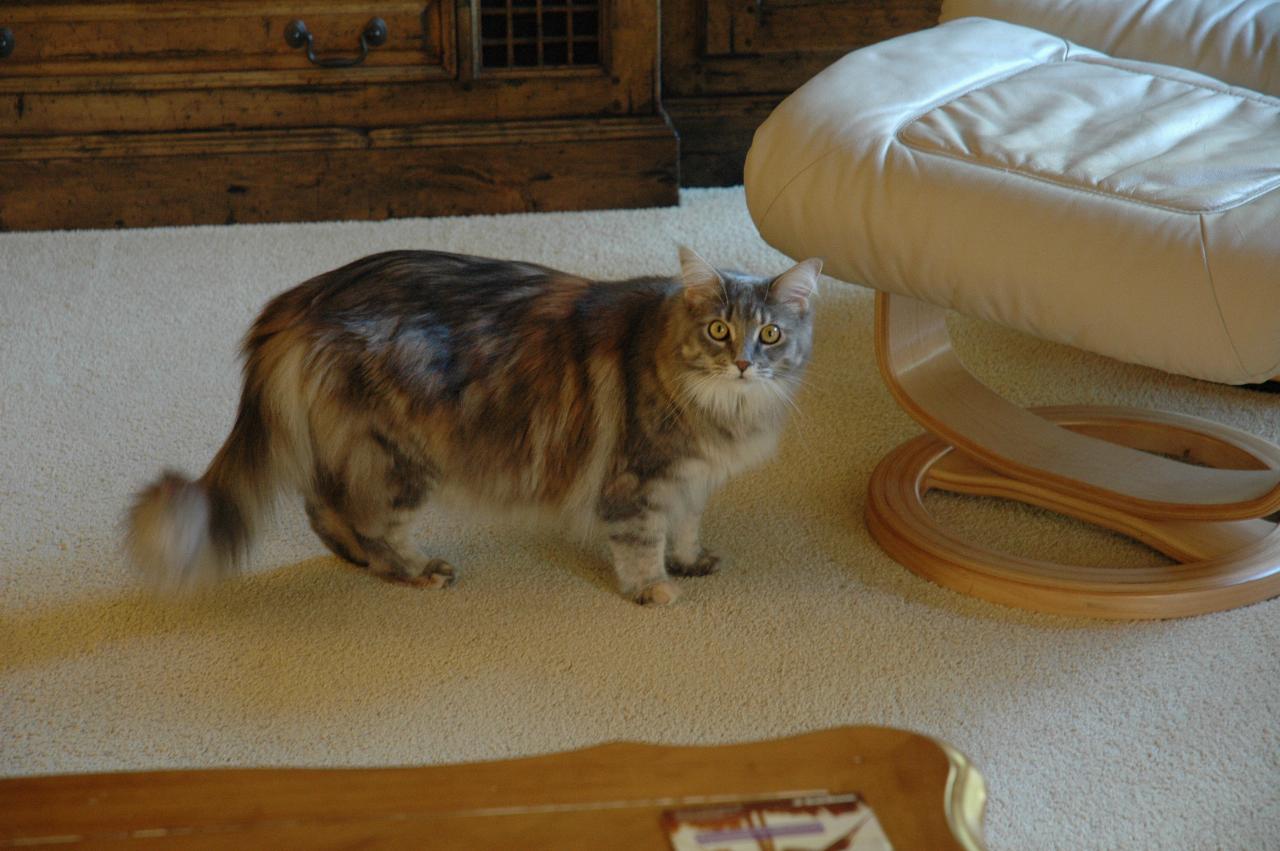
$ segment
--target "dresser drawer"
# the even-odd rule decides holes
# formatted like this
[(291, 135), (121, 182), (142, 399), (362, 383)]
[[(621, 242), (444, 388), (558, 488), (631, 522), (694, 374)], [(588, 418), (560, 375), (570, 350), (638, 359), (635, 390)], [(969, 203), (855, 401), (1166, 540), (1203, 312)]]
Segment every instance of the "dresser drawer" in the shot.
[[(13, 33), (13, 49), (0, 58), (0, 230), (392, 217), (668, 204), (676, 202), (677, 141), (657, 102), (658, 4), (653, 0), (77, 0), (0, 0), (0, 27)], [(374, 18), (385, 22), (387, 38), (365, 50), (360, 37)], [(307, 27), (314, 57), (285, 37), (299, 20)]]
[[(30, 2), (8, 5), (0, 1), (0, 25), (13, 31), (13, 51), (0, 61), (0, 136), (171, 131), (300, 126), (403, 124), (422, 121), (420, 107), (404, 108), (406, 94), (422, 98), (453, 87), (457, 65), (454, 3), (449, 0), (192, 0), (185, 2)], [(348, 67), (321, 67), (309, 60), (306, 49), (291, 46), (284, 35), (295, 20), (306, 24), (316, 60), (354, 60), (362, 54), (361, 35), (374, 17), (386, 23), (386, 42), (370, 48), (362, 61)]]
[[(306, 84), (315, 80), (403, 78), (431, 70), (438, 74), (451, 71), (452, 11), (444, 0), (385, 0), (374, 2), (224, 0), (220, 2), (158, 2), (102, 3), (32, 2), (0, 5), (0, 25), (13, 30), (14, 50), (0, 62), (0, 84), (38, 84), (41, 89), (97, 88), (107, 83), (114, 87), (157, 88), (191, 85), (191, 75), (202, 75), (202, 86), (221, 80), (235, 86), (267, 73), (263, 81), (281, 85)], [(361, 54), (361, 34), (374, 16), (386, 22), (386, 43), (370, 48), (364, 60), (350, 69), (318, 68), (307, 59), (306, 50), (286, 44), (285, 31), (294, 20), (303, 21), (312, 36), (317, 59), (354, 59)]]

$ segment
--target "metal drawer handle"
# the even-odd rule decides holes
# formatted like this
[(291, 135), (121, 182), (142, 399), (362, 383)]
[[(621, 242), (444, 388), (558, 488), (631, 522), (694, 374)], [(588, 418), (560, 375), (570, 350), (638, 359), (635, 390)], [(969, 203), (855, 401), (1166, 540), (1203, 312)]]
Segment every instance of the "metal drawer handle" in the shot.
[(303, 21), (299, 19), (289, 23), (284, 33), (285, 42), (292, 48), (305, 48), (308, 60), (317, 66), (329, 68), (351, 67), (362, 63), (366, 58), (371, 47), (378, 47), (386, 42), (388, 35), (387, 27), (383, 19), (374, 17), (367, 23), (360, 37), (360, 54), (353, 58), (340, 58), (318, 59), (315, 53), (313, 42), (314, 38)]
[(12, 54), (15, 46), (15, 38), (12, 29), (8, 27), (0, 28), (0, 59), (5, 58)]

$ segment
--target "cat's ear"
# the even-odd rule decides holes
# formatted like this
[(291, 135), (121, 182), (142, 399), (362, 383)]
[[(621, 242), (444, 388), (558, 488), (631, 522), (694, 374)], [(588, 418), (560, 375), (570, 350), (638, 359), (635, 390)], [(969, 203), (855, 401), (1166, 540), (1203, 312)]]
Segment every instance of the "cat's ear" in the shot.
[(769, 299), (773, 303), (794, 305), (804, 312), (808, 310), (812, 298), (816, 292), (818, 278), (821, 272), (823, 261), (817, 258), (810, 258), (794, 266), (776, 278), (770, 286)]
[(685, 298), (687, 303), (698, 303), (722, 297), (723, 284), (718, 272), (700, 256), (691, 249), (682, 245), (679, 249), (679, 258), (681, 266), (681, 277), (685, 287)]

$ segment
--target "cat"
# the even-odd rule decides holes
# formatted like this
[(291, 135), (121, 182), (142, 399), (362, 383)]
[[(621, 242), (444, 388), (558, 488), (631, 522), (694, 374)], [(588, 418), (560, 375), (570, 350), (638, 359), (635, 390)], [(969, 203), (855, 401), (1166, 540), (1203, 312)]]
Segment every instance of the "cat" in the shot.
[(421, 556), (405, 537), (411, 519), (430, 499), (455, 497), (496, 509), (542, 508), (606, 533), (619, 591), (640, 604), (666, 605), (679, 596), (671, 577), (712, 574), (719, 560), (700, 544), (699, 524), (708, 497), (731, 476), (772, 455), (811, 353), (814, 296), (822, 261), (809, 259), (770, 279), (715, 269), (689, 248), (679, 248), (680, 275), (601, 283), (534, 264), (428, 251), (395, 251), (372, 255), (307, 281), (269, 301), (244, 339), (244, 383), (235, 425), (205, 473), (194, 482), (170, 470), (138, 494), (128, 514), (126, 544), (136, 564), (163, 586), (188, 586), (229, 574), (244, 560), (252, 538), (281, 492), (301, 492), (312, 529), (334, 554), (385, 579), (432, 588), (452, 584), (456, 569), (443, 559)]

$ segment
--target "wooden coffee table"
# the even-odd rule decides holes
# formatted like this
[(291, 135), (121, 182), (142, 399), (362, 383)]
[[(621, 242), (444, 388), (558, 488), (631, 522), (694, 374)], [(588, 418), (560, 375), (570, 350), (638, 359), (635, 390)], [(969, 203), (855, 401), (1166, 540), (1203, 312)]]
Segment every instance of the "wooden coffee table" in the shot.
[[(777, 740), (732, 745), (684, 747), (618, 743), (524, 759), (426, 767), (358, 769), (227, 769), (30, 777), (0, 780), (0, 848), (84, 843), (100, 848), (145, 843), (146, 848), (225, 848), (402, 847), (444, 849), (671, 849), (664, 814), (751, 802), (856, 795), (871, 809), (892, 849), (980, 849), (985, 790), (983, 779), (960, 753), (936, 740), (906, 731), (873, 727), (844, 727)], [(763, 838), (749, 848), (813, 847)]]

